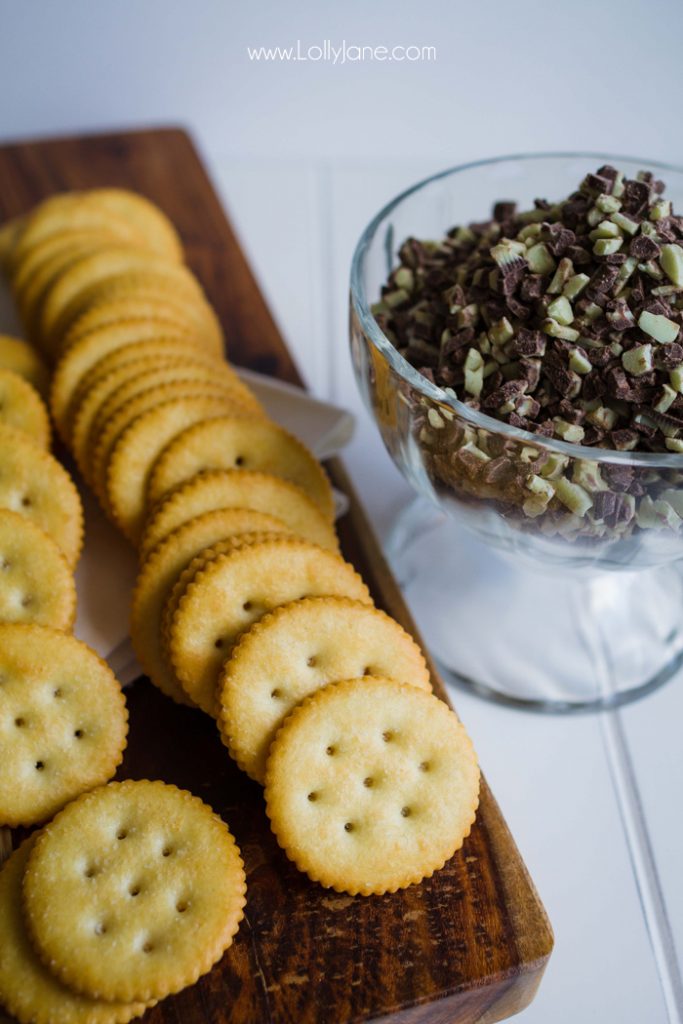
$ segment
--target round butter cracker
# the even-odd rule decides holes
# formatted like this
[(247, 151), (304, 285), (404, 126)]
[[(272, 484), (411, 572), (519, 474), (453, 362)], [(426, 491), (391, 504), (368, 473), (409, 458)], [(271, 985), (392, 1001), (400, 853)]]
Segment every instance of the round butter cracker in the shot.
[(168, 650), (177, 677), (192, 700), (210, 714), (216, 712), (216, 690), (221, 667), (238, 637), (255, 622), (276, 607), (304, 597), (325, 595), (350, 597), (368, 604), (372, 603), (367, 587), (353, 567), (338, 555), (298, 539), (285, 538), (247, 546), (219, 556), (198, 573), (181, 598), (170, 626)]
[(54, 457), (37, 446), (24, 433), (0, 426), (0, 508), (8, 508), (32, 520), (56, 541), (71, 567), (75, 566), (81, 550), (83, 535), (83, 512), (79, 494), (69, 474)]
[(26, 867), (23, 890), (26, 924), (39, 955), (66, 985), (93, 997), (126, 1002), (160, 999), (193, 983), (217, 962), (232, 942), (244, 912), (246, 883), (241, 854), (226, 824), (196, 796), (159, 781), (112, 782), (74, 801), (38, 836)]
[(0, 425), (21, 431), (26, 434), (39, 446), (44, 449), (49, 449), (51, 435), (48, 411), (38, 392), (21, 376), (10, 370), (0, 368)]
[(40, 960), (29, 939), (24, 921), (22, 902), (22, 886), (25, 869), (35, 841), (33, 836), (25, 840), (12, 854), (0, 871), (0, 1004), (21, 1024), (124, 1024), (144, 1013), (149, 1004), (103, 1002), (77, 994), (62, 984)]
[(278, 732), (267, 761), (265, 793), (268, 816), (280, 847), (311, 879), (340, 892), (367, 895), (393, 892), (433, 875), (461, 846), (474, 823), (479, 796), (479, 770), (472, 744), (454, 712), (435, 696), (413, 686), (384, 679), (366, 677), (330, 684), (297, 706)]
[(311, 498), (299, 487), (281, 477), (249, 470), (225, 470), (203, 471), (173, 489), (155, 506), (146, 525), (141, 544), (141, 550), (143, 557), (161, 540), (184, 522), (207, 511), (220, 508), (243, 508), (274, 515), (288, 526), (291, 531), (303, 539), (334, 551), (338, 551), (338, 541), (334, 527)]
[(0, 622), (29, 622), (64, 630), (72, 629), (76, 613), (76, 590), (74, 578), (68, 563), (54, 540), (28, 518), (6, 509), (0, 509)]
[(198, 424), (179, 435), (160, 456), (149, 483), (149, 498), (153, 504), (174, 488), (202, 471), (239, 468), (269, 473), (295, 483), (307, 493), (331, 522), (334, 517), (334, 501), (331, 487), (325, 472), (311, 453), (299, 440), (271, 421), (252, 423), (238, 417), (224, 416), (203, 424)]
[(11, 826), (32, 824), (47, 819), (73, 798), (111, 778), (121, 761), (127, 734), (127, 711), (121, 688), (107, 664), (84, 643), (67, 634), (43, 626), (18, 623), (0, 623), (0, 748), (2, 752), (2, 770), (0, 774), (0, 823)]
[(177, 579), (198, 554), (218, 542), (240, 534), (256, 531), (286, 532), (286, 527), (272, 516), (241, 510), (218, 510), (196, 518), (180, 527), (155, 548), (143, 564), (133, 595), (131, 615), (131, 639), (141, 665), (153, 683), (164, 693), (179, 703), (191, 703), (177, 679), (164, 654), (161, 642), (162, 616), (166, 602)]
[(338, 597), (306, 598), (278, 608), (251, 627), (233, 648), (222, 670), (218, 685), (219, 723), (223, 740), (239, 766), (257, 781), (263, 784), (269, 747), (283, 721), (299, 702), (329, 683), (364, 676), (377, 676), (391, 679), (431, 691), (430, 675), (420, 648), (397, 622), (375, 607)]

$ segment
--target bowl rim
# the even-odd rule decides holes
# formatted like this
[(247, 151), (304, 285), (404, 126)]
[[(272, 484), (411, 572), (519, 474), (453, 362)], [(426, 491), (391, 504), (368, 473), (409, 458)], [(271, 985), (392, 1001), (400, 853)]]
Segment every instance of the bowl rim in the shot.
[(474, 427), (501, 434), (515, 440), (540, 447), (550, 452), (599, 463), (614, 463), (635, 467), (683, 469), (683, 456), (678, 453), (636, 452), (593, 447), (542, 437), (532, 432), (513, 426), (468, 406), (425, 377), (408, 362), (382, 331), (370, 309), (363, 282), (362, 272), (366, 254), (380, 226), (391, 213), (407, 199), (431, 184), (464, 171), (515, 161), (586, 159), (612, 163), (618, 167), (620, 161), (641, 165), (641, 169), (650, 169), (683, 175), (683, 166), (639, 157), (587, 150), (583, 151), (545, 151), (510, 154), (476, 160), (453, 166), (422, 179), (404, 190), (386, 203), (366, 226), (356, 245), (351, 262), (350, 289), (351, 304), (367, 337), (396, 373), (414, 389), (432, 401), (453, 411)]

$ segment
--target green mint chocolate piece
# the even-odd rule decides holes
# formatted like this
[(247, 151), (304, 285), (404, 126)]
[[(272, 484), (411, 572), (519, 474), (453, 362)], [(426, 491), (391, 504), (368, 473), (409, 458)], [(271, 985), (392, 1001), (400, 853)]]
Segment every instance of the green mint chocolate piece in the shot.
[(517, 235), (517, 241), (523, 241), (528, 245), (533, 244), (532, 239), (537, 238), (541, 231), (541, 223), (531, 223), (533, 224), (528, 224), (519, 231)]
[(568, 509), (575, 515), (583, 517), (593, 505), (593, 500), (590, 495), (584, 488), (577, 484), (571, 482), (562, 476), (556, 483), (556, 496), (562, 503)]
[(403, 266), (398, 269), (394, 276), (395, 285), (409, 292), (413, 290), (414, 286), (414, 275), (412, 270), (408, 267)]
[(559, 477), (567, 466), (569, 462), (569, 457), (558, 453), (550, 453), (540, 470), (541, 476), (547, 479), (555, 479)]
[(561, 325), (553, 319), (545, 319), (541, 325), (543, 332), (550, 335), (550, 336), (573, 342), (578, 340), (580, 332), (568, 326)]
[(643, 311), (638, 320), (638, 325), (643, 332), (647, 334), (655, 340), (663, 344), (672, 342), (677, 338), (679, 331), (679, 326), (675, 322), (660, 314), (654, 314), (648, 311)]
[(503, 317), (491, 326), (488, 333), (491, 342), (499, 346), (504, 344), (514, 336), (514, 330), (510, 322), (507, 317)]
[(633, 348), (623, 353), (621, 357), (622, 365), (627, 372), (634, 376), (639, 376), (652, 370), (653, 366), (652, 351), (652, 345), (648, 343)]
[(577, 298), (583, 291), (591, 279), (586, 273), (579, 273), (569, 278), (563, 289), (563, 294), (570, 300)]
[(612, 195), (618, 198), (622, 198), (624, 191), (624, 173), (619, 170), (613, 184)]
[(474, 443), (470, 441), (460, 448), (460, 452), (467, 452), (473, 455), (482, 462), (485, 463), (490, 461), (490, 456)]
[(611, 214), (610, 219), (618, 228), (630, 235), (635, 235), (640, 227), (639, 223), (621, 212)]
[(436, 408), (430, 407), (427, 413), (428, 420), (431, 426), (436, 429), (442, 429), (445, 427), (445, 423)]
[(526, 256), (526, 246), (521, 242), (508, 239), (504, 239), (490, 249), (490, 255), (499, 267), (505, 267), (516, 262), (521, 258)]
[(593, 368), (592, 365), (586, 355), (578, 349), (573, 349), (570, 354), (568, 362), (569, 368), (580, 375), (584, 375), (590, 373)]
[(659, 495), (660, 500), (668, 502), (673, 508), (679, 517), (683, 518), (683, 490), (671, 489), (667, 489)]
[(673, 452), (679, 453), (683, 453), (683, 439), (666, 437), (665, 440), (665, 445), (667, 449)]
[(674, 284), (678, 286), (683, 286), (683, 248), (679, 245), (674, 243), (664, 244), (661, 248), (660, 263), (665, 273)]
[(611, 408), (599, 404), (596, 408), (588, 412), (586, 418), (594, 425), (600, 429), (608, 430), (612, 430), (616, 424), (617, 420), (617, 413)]
[(400, 288), (388, 293), (383, 296), (383, 301), (391, 310), (409, 300), (410, 297), (407, 291), (401, 288)]
[(590, 460), (576, 460), (573, 465), (572, 476), (573, 483), (577, 484), (590, 493), (608, 490), (608, 485), (602, 477), (597, 462)]
[(683, 393), (683, 367), (677, 367), (669, 372), (669, 378), (670, 386), (679, 394)]
[(526, 489), (536, 495), (540, 495), (545, 496), (548, 501), (554, 496), (555, 492), (554, 486), (542, 477), (536, 474), (531, 474), (526, 480), (525, 485)]
[(526, 259), (529, 267), (532, 273), (544, 275), (555, 271), (555, 262), (544, 242), (540, 242), (531, 246), (526, 252)]
[(623, 238), (601, 238), (596, 241), (593, 246), (593, 250), (594, 254), (600, 256), (611, 255), (619, 251), (623, 243)]
[(681, 520), (669, 503), (660, 499), (653, 501), (650, 495), (646, 495), (640, 500), (636, 514), (636, 523), (643, 529), (660, 529), (667, 528), (676, 529), (680, 524)]
[(559, 296), (549, 303), (547, 311), (549, 317), (564, 326), (570, 325), (574, 319), (574, 313), (571, 305), (568, 299), (564, 296)]
[(618, 238), (622, 236), (619, 228), (612, 220), (601, 220), (598, 224), (589, 234), (590, 241), (595, 241), (602, 238)]
[(558, 294), (562, 292), (566, 283), (573, 273), (574, 268), (571, 260), (565, 257), (560, 260), (555, 273), (547, 289), (548, 294)]
[(666, 384), (664, 384), (662, 388), (662, 392), (658, 400), (654, 405), (655, 412), (665, 413), (670, 407), (676, 399), (677, 393), (673, 388)]
[(465, 368), (464, 375), (464, 387), (466, 392), (476, 398), (480, 397), (483, 386), (484, 375), (483, 366), (475, 370)]
[(651, 221), (657, 221), (665, 218), (671, 215), (672, 209), (670, 200), (662, 199), (656, 200), (650, 208), (649, 214)]
[(475, 348), (473, 347), (468, 350), (464, 365), (465, 369), (468, 370), (475, 371), (483, 368), (484, 361), (480, 352)]
[(583, 440), (585, 433), (584, 429), (580, 425), (570, 423), (559, 417), (553, 417), (554, 433), (565, 441), (572, 443), (579, 443)]
[(601, 212), (608, 214), (616, 212), (620, 209), (621, 205), (620, 200), (613, 195), (601, 194), (597, 199), (595, 205)]

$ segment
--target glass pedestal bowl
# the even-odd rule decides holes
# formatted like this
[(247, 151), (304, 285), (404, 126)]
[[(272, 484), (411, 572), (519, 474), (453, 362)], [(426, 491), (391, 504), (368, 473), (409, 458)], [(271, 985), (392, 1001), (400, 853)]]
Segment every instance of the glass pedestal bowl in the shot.
[[(652, 170), (665, 180), (674, 209), (683, 210), (683, 171), (664, 165), (603, 154), (560, 154), (501, 158), (455, 168), (415, 186), (388, 204), (372, 221), (359, 241), (352, 263), (350, 328), (352, 356), (359, 387), (391, 457), (419, 495), (399, 516), (386, 542), (387, 553), (429, 646), (447, 675), (480, 693), (517, 706), (550, 711), (574, 711), (614, 706), (645, 694), (670, 678), (683, 660), (683, 455), (616, 451), (565, 443), (520, 430), (468, 407), (413, 369), (385, 336), (370, 311), (397, 259), (397, 250), (405, 238), (438, 239), (452, 226), (486, 219), (496, 199), (516, 200), (522, 209), (531, 208), (536, 196), (556, 200), (572, 193), (586, 173), (607, 162), (634, 178), (639, 170)], [(537, 468), (548, 480), (588, 481), (591, 490), (612, 491), (617, 512), (603, 518), (571, 512), (554, 498), (545, 508), (523, 484)]]

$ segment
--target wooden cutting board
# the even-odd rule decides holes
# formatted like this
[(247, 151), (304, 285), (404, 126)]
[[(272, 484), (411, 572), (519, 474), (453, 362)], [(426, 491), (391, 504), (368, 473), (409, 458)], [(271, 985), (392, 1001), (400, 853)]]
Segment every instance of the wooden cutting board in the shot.
[[(234, 767), (207, 716), (173, 705), (143, 680), (128, 693), (132, 734), (120, 777), (160, 778), (189, 789), (207, 801), (228, 821), (243, 852), (248, 876), (248, 905), (237, 939), (221, 962), (196, 985), (146, 1013), (146, 1024), (262, 1024), (346, 1024), (369, 1021), (391, 1024), (491, 1024), (521, 1010), (533, 999), (554, 943), (548, 919), (498, 807), (484, 781), (477, 821), (462, 850), (432, 879), (394, 895), (366, 898), (340, 895), (312, 884), (288, 862), (269, 831), (260, 788)], [(146, 194), (166, 211), (181, 232), (190, 265), (199, 277), (224, 326), (233, 362), (299, 384), (300, 378), (187, 133), (164, 129), (0, 146), (0, 223), (31, 208), (37, 201), (57, 191), (101, 185), (123, 185)], [(349, 496), (352, 510), (339, 522), (343, 551), (363, 575), (376, 602), (417, 637), (417, 631), (341, 463), (336, 459), (329, 467), (335, 485)], [(444, 686), (433, 668), (434, 691), (446, 701)]]

